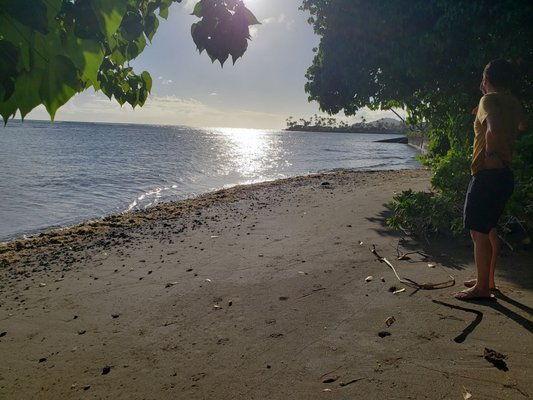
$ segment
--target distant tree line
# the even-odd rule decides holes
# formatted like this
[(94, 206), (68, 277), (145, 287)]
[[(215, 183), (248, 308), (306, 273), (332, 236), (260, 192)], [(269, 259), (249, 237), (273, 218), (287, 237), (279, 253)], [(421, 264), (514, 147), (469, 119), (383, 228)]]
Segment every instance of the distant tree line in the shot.
[(332, 132), (383, 133), (405, 133), (407, 127), (402, 122), (383, 119), (371, 122), (367, 122), (366, 117), (360, 116), (361, 122), (350, 124), (343, 120), (338, 120), (334, 117), (322, 116), (315, 114), (308, 119), (302, 118), (296, 119), (290, 115), (286, 120), (287, 131), (309, 131)]

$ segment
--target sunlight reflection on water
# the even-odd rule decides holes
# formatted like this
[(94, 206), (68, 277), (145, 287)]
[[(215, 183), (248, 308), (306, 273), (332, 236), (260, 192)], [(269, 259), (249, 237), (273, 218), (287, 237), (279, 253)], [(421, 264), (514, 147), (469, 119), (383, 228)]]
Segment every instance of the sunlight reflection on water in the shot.
[(277, 145), (279, 140), (275, 137), (262, 130), (248, 129), (221, 128), (217, 130), (221, 137), (225, 142), (226, 151), (222, 153), (222, 157), (226, 158), (227, 172), (231, 171), (236, 172), (244, 178), (255, 180), (260, 180), (264, 178), (263, 171), (275, 168), (281, 157), (281, 149)]

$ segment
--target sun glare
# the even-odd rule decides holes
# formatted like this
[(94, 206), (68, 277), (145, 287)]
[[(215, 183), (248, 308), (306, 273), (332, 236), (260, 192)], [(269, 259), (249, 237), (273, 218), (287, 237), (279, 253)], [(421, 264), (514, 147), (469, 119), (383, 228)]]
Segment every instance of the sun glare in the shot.
[(242, 154), (251, 154), (256, 153), (261, 151), (264, 147), (266, 143), (264, 138), (265, 132), (261, 130), (254, 129), (236, 128), (221, 128), (220, 131), (231, 140), (231, 141)]
[(255, 129), (233, 128), (222, 128), (217, 130), (225, 137), (226, 141), (228, 156), (234, 161), (234, 165), (237, 171), (244, 176), (250, 177), (255, 176), (262, 167), (265, 161), (265, 156), (268, 151), (269, 143), (267, 135), (264, 131)]

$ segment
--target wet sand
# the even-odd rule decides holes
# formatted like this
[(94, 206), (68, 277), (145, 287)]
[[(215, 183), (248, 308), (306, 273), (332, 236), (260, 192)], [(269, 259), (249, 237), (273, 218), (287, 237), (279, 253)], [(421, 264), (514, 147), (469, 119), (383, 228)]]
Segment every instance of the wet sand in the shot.
[[(450, 294), (462, 289), (461, 282), (474, 275), (471, 243), (466, 239), (410, 239), (390, 230), (385, 223), (388, 211), (385, 205), (395, 193), (406, 189), (423, 190), (429, 187), (430, 172), (422, 170), (368, 172), (337, 172), (233, 188), (181, 202), (161, 205), (147, 211), (114, 216), (28, 239), (0, 245), (0, 399), (435, 399), (464, 399), (470, 392), (474, 399), (523, 399), (533, 395), (532, 265), (527, 253), (503, 251), (497, 275), (501, 292), (495, 301), (466, 303), (454, 299)], [(457, 283), (452, 287), (434, 290), (416, 290), (398, 282), (393, 272), (371, 252), (372, 245), (397, 268), (399, 274), (419, 282), (444, 282), (452, 275)], [(414, 250), (429, 255), (411, 254), (409, 260), (398, 260), (398, 255)], [(484, 357), (485, 347), (507, 356), (501, 360), (493, 352)]]

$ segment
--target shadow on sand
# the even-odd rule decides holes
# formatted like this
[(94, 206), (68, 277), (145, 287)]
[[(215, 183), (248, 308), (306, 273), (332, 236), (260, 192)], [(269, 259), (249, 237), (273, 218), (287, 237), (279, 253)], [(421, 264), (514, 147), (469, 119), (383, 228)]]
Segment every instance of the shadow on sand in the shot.
[(518, 324), (520, 325), (531, 333), (533, 333), (533, 321), (513, 311), (503, 304), (503, 301), (527, 313), (529, 317), (533, 317), (533, 310), (532, 308), (517, 301), (500, 292), (496, 292), (495, 296), (498, 301), (492, 302), (484, 303), (485, 306), (492, 308), (497, 311), (501, 313)]
[[(409, 237), (401, 232), (395, 231), (387, 225), (386, 220), (392, 214), (384, 203), (382, 212), (375, 216), (366, 219), (378, 225), (376, 231), (380, 236), (390, 237), (399, 252), (403, 253), (417, 251), (430, 255), (431, 260), (447, 268), (459, 271), (471, 267), (474, 275), (473, 246), (471, 240), (466, 234), (460, 237), (448, 237), (444, 235), (429, 237)], [(530, 267), (531, 263), (531, 253), (526, 251), (511, 251), (507, 246), (503, 245), (500, 251), (497, 275), (504, 278), (518, 287), (530, 290), (533, 288), (533, 271)], [(393, 257), (390, 253), (386, 257)]]
[[(491, 308), (517, 323), (529, 332), (533, 334), (533, 322), (529, 319), (513, 311), (501, 302), (506, 302), (517, 308), (521, 309), (527, 313), (529, 317), (533, 316), (533, 309), (515, 300), (500, 292), (495, 294), (495, 299), (490, 301), (470, 301), (469, 304), (483, 306)], [(462, 343), (465, 341), (469, 334), (473, 332), (483, 319), (483, 312), (473, 308), (465, 307), (436, 300), (432, 300), (433, 303), (448, 307), (454, 309), (475, 314), (476, 316), (474, 320), (457, 336), (453, 340), (457, 343)]]
[(457, 343), (463, 343), (466, 339), (470, 333), (472, 333), (475, 329), (481, 322), (483, 318), (483, 312), (475, 309), (460, 306), (443, 302), (436, 300), (432, 300), (432, 302), (441, 305), (451, 308), (475, 314), (476, 316), (474, 320), (457, 336), (453, 339)]

